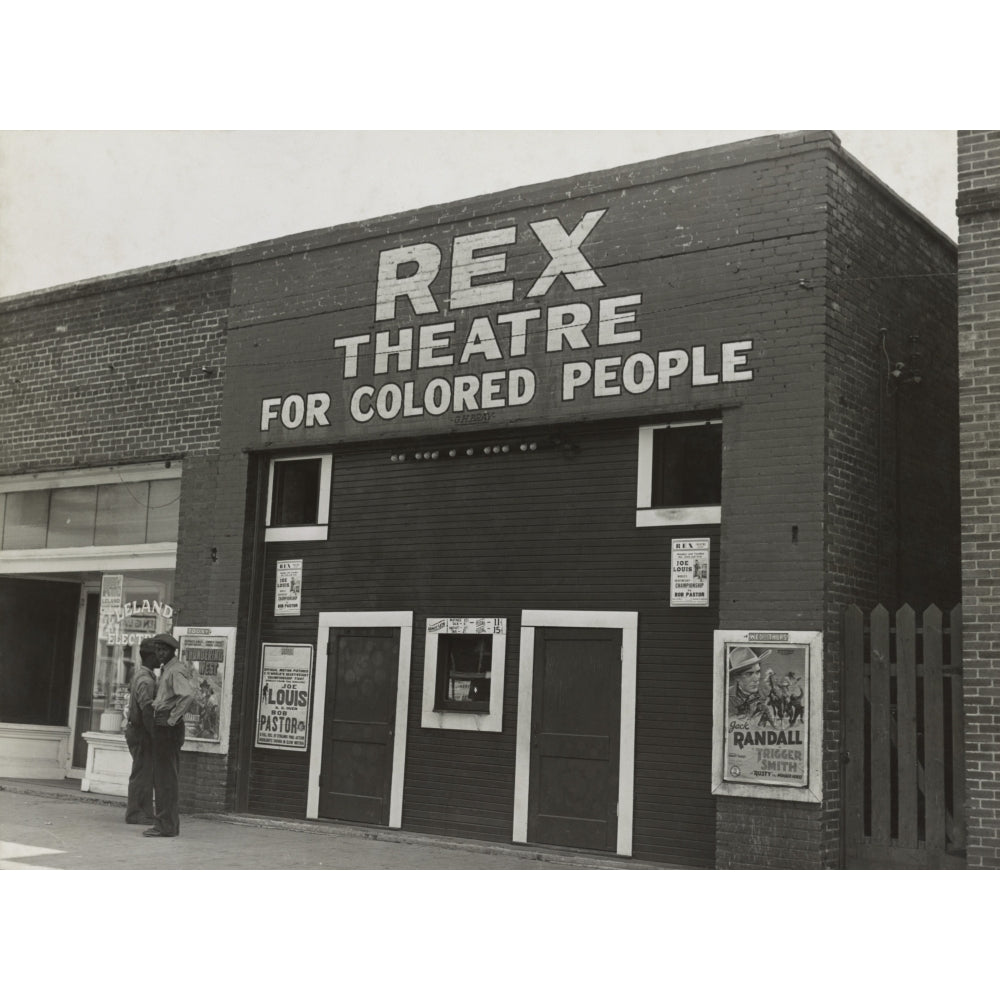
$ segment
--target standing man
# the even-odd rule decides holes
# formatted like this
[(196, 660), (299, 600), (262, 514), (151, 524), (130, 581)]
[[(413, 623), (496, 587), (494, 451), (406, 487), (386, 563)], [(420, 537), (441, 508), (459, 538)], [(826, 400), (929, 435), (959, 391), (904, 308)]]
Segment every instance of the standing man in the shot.
[(131, 682), (129, 706), (125, 732), (126, 742), (132, 758), (132, 767), (128, 784), (128, 795), (125, 822), (129, 824), (150, 823), (154, 821), (153, 778), (153, 737), (154, 723), (153, 704), (156, 692), (156, 680), (153, 670), (160, 664), (151, 637), (142, 638), (139, 651), (140, 663), (135, 669)]
[(162, 633), (154, 636), (153, 641), (162, 670), (153, 706), (154, 720), (153, 752), (154, 764), (155, 818), (154, 825), (142, 834), (147, 837), (174, 837), (179, 835), (179, 781), (181, 750), (185, 736), (184, 715), (196, 696), (193, 671), (189, 663), (177, 659), (178, 642), (171, 634)]

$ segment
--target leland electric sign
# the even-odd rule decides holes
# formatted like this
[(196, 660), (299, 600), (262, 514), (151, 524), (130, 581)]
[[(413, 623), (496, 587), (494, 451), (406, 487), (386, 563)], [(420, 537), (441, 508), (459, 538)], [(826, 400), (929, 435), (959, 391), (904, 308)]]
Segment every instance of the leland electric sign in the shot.
[[(752, 339), (653, 348), (644, 343), (643, 288), (617, 288), (589, 257), (588, 246), (609, 222), (609, 208), (587, 211), (567, 224), (558, 218), (546, 218), (454, 237), (449, 241), (411, 243), (378, 252), (373, 322), (367, 331), (328, 335), (331, 374), (338, 387), (302, 387), (260, 399), (260, 432), (293, 432), (333, 426), (345, 429), (366, 427), (405, 432), (404, 423), (438, 418), (452, 425), (489, 423), (492, 417), (529, 418), (542, 411), (592, 412), (602, 401), (667, 393), (679, 385), (691, 389), (752, 380)], [(665, 344), (662, 309), (655, 320), (657, 345)], [(545, 261), (535, 275), (524, 275), (525, 261)], [(620, 273), (623, 268), (604, 266), (605, 272)], [(570, 288), (576, 301), (564, 301)]]

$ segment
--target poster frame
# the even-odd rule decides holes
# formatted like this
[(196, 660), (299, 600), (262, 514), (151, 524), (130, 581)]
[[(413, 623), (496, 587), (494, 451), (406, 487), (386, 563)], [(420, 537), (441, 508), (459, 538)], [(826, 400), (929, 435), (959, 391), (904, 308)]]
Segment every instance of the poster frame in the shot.
[[(713, 795), (814, 803), (822, 804), (823, 732), (823, 632), (814, 630), (755, 629), (715, 629), (713, 655), (713, 710), (711, 791)], [(731, 644), (765, 648), (799, 647), (806, 649), (808, 669), (807, 739), (806, 785), (798, 787), (786, 785), (742, 782), (726, 778), (725, 771), (726, 741), (726, 708), (728, 689), (726, 650)]]
[(193, 736), (189, 726), (182, 750), (202, 753), (229, 754), (229, 738), (232, 708), (233, 677), (237, 628), (233, 626), (174, 626), (173, 634), (180, 644), (178, 654), (183, 652), (185, 644), (183, 640), (190, 637), (226, 638), (227, 642), (223, 666), (224, 674), (219, 699), (219, 741), (210, 740)]

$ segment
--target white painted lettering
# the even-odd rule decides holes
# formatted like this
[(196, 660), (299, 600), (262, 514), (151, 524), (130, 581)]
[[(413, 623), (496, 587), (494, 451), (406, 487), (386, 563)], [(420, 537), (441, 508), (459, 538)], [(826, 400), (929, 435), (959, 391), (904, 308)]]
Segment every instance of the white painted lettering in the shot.
[(359, 346), (370, 343), (370, 335), (365, 334), (352, 337), (334, 339), (334, 348), (343, 348), (345, 352), (343, 373), (345, 378), (357, 377), (358, 353)]
[(634, 323), (636, 319), (635, 311), (621, 312), (617, 310), (630, 306), (640, 305), (642, 300), (641, 294), (601, 300), (599, 306), (598, 345), (602, 346), (640, 341), (642, 336), (641, 331), (637, 329), (619, 331), (615, 328), (626, 323)]
[(547, 316), (547, 337), (546, 348), (547, 352), (561, 351), (563, 339), (573, 349), (587, 349), (590, 345), (584, 333), (584, 329), (591, 318), (590, 308), (583, 302), (549, 308)]
[[(375, 319), (379, 321), (396, 318), (396, 299), (404, 296), (408, 298), (415, 314), (422, 315), (437, 312), (438, 306), (429, 287), (440, 271), (441, 251), (434, 243), (424, 243), (383, 251), (379, 256)], [(400, 267), (416, 263), (416, 269), (408, 275), (400, 276)]]
[(709, 385), (718, 383), (719, 379), (719, 374), (706, 374), (705, 369), (705, 346), (697, 346), (692, 349), (692, 385)]
[(626, 391), (632, 394), (640, 394), (649, 390), (655, 381), (656, 371), (654, 360), (648, 354), (642, 353), (632, 354), (626, 361), (622, 373), (622, 380)]
[(722, 382), (728, 382), (752, 380), (754, 376), (753, 370), (736, 371), (749, 363), (746, 353), (753, 348), (753, 340), (722, 343)]
[(442, 350), (450, 347), (450, 338), (444, 335), (454, 332), (455, 326), (453, 322), (434, 324), (421, 327), (419, 333), (418, 368), (437, 367), (446, 367), (454, 364), (454, 354), (436, 356), (435, 351)]
[(272, 422), (278, 418), (278, 411), (281, 401), (281, 397), (266, 398), (262, 400), (260, 430), (263, 432), (268, 430)]
[(514, 300), (514, 282), (510, 280), (501, 282), (490, 282), (473, 285), (472, 278), (502, 273), (506, 270), (506, 253), (479, 256), (475, 256), (476, 251), (514, 243), (516, 238), (516, 227), (511, 227), (458, 237), (453, 242), (450, 305), (455, 309)]
[(575, 396), (576, 389), (589, 383), (592, 375), (591, 365), (586, 361), (567, 363), (563, 365), (562, 394), (562, 401), (572, 401)]
[(294, 429), (298, 427), (303, 423), (305, 412), (305, 403), (303, 397), (297, 394), (291, 394), (284, 399), (281, 409), (281, 421), (284, 427), (290, 429)]
[(306, 398), (306, 426), (329, 426), (330, 422), (327, 415), (331, 402), (331, 397), (326, 393), (309, 393)]
[(371, 398), (374, 394), (374, 386), (361, 386), (352, 395), (350, 406), (350, 413), (355, 422), (364, 423), (370, 420), (374, 415), (374, 411), (371, 405)]
[(479, 383), (478, 377), (471, 375), (463, 375), (457, 377), (454, 382), (454, 396), (453, 411), (458, 412), (471, 411), (477, 408), (476, 399)]
[(544, 295), (560, 274), (565, 275), (571, 286), (578, 291), (587, 288), (603, 287), (603, 282), (579, 249), (607, 210), (603, 209), (586, 213), (571, 234), (567, 234), (558, 219), (550, 219), (530, 223), (531, 228), (550, 256), (551, 260), (528, 292), (528, 298)]
[(682, 374), (687, 370), (689, 363), (687, 352), (680, 350), (658, 352), (658, 389), (669, 389), (672, 379)]
[(472, 356), (479, 355), (489, 361), (503, 360), (503, 355), (488, 317), (482, 316), (473, 320), (467, 340), (460, 359), (461, 364), (467, 363)]
[(604, 357), (596, 360), (594, 367), (594, 397), (600, 397), (617, 396), (621, 394), (621, 387), (616, 384), (618, 376), (617, 368), (621, 365), (622, 357)]
[(497, 317), (497, 322), (511, 325), (509, 356), (514, 357), (524, 356), (526, 349), (526, 343), (527, 325), (529, 321), (540, 318), (541, 312), (538, 308), (514, 313), (502, 314)]
[(374, 374), (384, 374), (388, 372), (389, 357), (393, 355), (396, 359), (396, 368), (398, 372), (407, 371), (412, 368), (412, 352), (413, 332), (412, 328), (405, 327), (400, 329), (396, 343), (391, 343), (391, 331), (376, 332), (374, 367)]

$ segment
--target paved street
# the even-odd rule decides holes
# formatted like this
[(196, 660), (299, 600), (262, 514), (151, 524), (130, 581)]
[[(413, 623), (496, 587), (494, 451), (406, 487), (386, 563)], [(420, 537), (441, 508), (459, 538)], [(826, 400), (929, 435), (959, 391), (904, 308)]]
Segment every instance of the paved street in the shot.
[[(181, 816), (181, 837), (170, 839), (143, 838), (141, 826), (126, 825), (121, 804), (0, 790), (0, 869), (38, 868), (75, 870), (154, 869), (214, 870), (299, 869), (430, 869), (560, 870), (606, 867), (599, 859), (494, 845), (470, 845), (448, 839), (403, 834), (398, 831), (369, 831), (318, 823)], [(618, 867), (614, 859), (608, 859), (607, 867)]]

